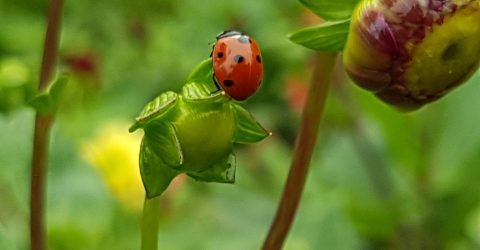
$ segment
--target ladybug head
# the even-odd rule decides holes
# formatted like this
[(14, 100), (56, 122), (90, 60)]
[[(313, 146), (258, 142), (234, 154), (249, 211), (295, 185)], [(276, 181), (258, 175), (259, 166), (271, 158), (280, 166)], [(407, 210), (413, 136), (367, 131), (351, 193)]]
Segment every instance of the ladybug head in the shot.
[(219, 39), (228, 37), (233, 36), (240, 35), (238, 36), (244, 35), (243, 33), (235, 30), (227, 30), (225, 31), (224, 31), (217, 35), (216, 39), (219, 40)]

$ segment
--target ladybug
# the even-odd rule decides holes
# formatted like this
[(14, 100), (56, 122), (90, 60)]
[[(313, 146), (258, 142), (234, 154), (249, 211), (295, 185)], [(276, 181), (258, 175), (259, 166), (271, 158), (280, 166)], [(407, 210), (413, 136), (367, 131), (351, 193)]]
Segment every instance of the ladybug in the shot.
[(263, 77), (263, 67), (261, 53), (257, 42), (252, 38), (238, 31), (229, 30), (221, 33), (216, 37), (217, 40), (215, 44), (211, 55), (213, 62), (213, 79), (217, 86), (221, 87), (231, 98), (241, 101), (246, 99), (250, 96), (254, 94), (260, 85)]

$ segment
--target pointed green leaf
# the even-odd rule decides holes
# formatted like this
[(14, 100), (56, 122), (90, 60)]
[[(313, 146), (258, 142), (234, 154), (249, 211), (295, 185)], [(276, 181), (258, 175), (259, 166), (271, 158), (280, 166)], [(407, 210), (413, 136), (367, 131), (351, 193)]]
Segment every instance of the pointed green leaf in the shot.
[(144, 138), (145, 143), (149, 148), (154, 153), (162, 159), (164, 163), (171, 167), (176, 167), (182, 165), (184, 159), (183, 154), (180, 143), (175, 130), (173, 126), (170, 122), (163, 122), (161, 123), (156, 123), (152, 126), (146, 126), (144, 129), (145, 133)]
[(210, 182), (227, 183), (234, 183), (235, 181), (236, 160), (235, 156), (232, 152), (223, 158), (210, 168), (204, 171), (200, 172), (187, 172), (187, 176), (188, 175), (198, 181)]
[(162, 194), (168, 186), (175, 176), (176, 176), (180, 173), (174, 170), (169, 167), (155, 154), (143, 139), (140, 150), (140, 171), (142, 179), (146, 192), (147, 198), (152, 198)]
[(212, 80), (212, 74), (213, 68), (212, 59), (208, 58), (199, 63), (192, 71), (188, 77), (187, 79), (187, 83), (194, 82), (200, 82), (198, 83), (208, 82)]
[(233, 141), (236, 143), (246, 144), (253, 143), (260, 141), (271, 134), (265, 130), (256, 120), (253, 115), (239, 105), (237, 104), (232, 104), (232, 105), (236, 119), (236, 127), (234, 136)]
[(54, 104), (58, 106), (58, 105), (61, 101), (63, 97), (63, 93), (68, 82), (69, 78), (70, 77), (66, 74), (61, 74), (57, 79), (51, 86), (50, 84), (49, 91), (50, 95)]
[(160, 117), (165, 114), (175, 106), (177, 99), (177, 93), (170, 91), (166, 91), (168, 92), (163, 93), (145, 106), (144, 108), (136, 119), (136, 122), (129, 128), (129, 132), (133, 132), (137, 129), (145, 125), (155, 119)]
[(290, 35), (290, 40), (305, 47), (315, 50), (320, 51), (331, 52), (340, 51), (344, 48), (347, 38), (349, 30), (350, 20), (350, 19), (332, 22), (326, 22), (320, 25), (312, 27), (308, 27), (300, 30)]
[(32, 107), (38, 112), (44, 114), (51, 112), (52, 108), (52, 102), (50, 96), (46, 93), (41, 93), (36, 96), (31, 100), (30, 100), (28, 104)]
[(35, 108), (38, 112), (43, 113), (53, 113), (57, 110), (60, 105), (63, 98), (65, 88), (68, 82), (69, 78), (68, 74), (62, 74), (51, 84), (49, 86), (46, 90), (36, 95), (33, 99), (29, 101), (29, 105)]
[(189, 76), (187, 80), (187, 84), (182, 89), (183, 96), (189, 99), (201, 99), (204, 97), (209, 96), (213, 93), (219, 92), (220, 89), (216, 85), (213, 80), (213, 67), (211, 57), (201, 62), (192, 72)]
[(329, 0), (299, 0), (304, 6), (308, 8), (322, 18), (326, 20), (339, 20), (348, 18), (352, 15), (353, 11), (359, 0), (333, 0), (335, 1)]

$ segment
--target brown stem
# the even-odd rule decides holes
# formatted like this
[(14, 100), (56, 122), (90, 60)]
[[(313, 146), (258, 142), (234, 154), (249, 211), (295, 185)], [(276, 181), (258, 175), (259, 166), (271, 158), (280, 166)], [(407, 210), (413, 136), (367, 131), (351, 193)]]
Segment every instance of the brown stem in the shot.
[(302, 113), (302, 118), (299, 132), (290, 169), (279, 206), (267, 237), (262, 248), (264, 250), (276, 250), (281, 248), (288, 233), (295, 216), (300, 201), (306, 178), (311, 157), (316, 141), (320, 122), (324, 109), (325, 102), (335, 63), (337, 53), (320, 53), (315, 56), (313, 72), (306, 103)]
[[(31, 169), (31, 183), (30, 206), (30, 242), (32, 250), (43, 250), (46, 246), (44, 220), (44, 199), (47, 163), (49, 136), (51, 125), (53, 120), (53, 116), (49, 114), (41, 114), (37, 112), (35, 119), (33, 150)], [(46, 89), (54, 73), (56, 58), (57, 58), (61, 21), (61, 16), (63, 5), (63, 0), (52, 0), (49, 8), (48, 21), (41, 68), (38, 87), (40, 91)]]
[(46, 176), (48, 143), (49, 139), (49, 134), (52, 118), (37, 114), (35, 118), (34, 138), (31, 176), (30, 214), (30, 230), (31, 250), (40, 250), (45, 249), (45, 233), (43, 213), (44, 215), (44, 195)]

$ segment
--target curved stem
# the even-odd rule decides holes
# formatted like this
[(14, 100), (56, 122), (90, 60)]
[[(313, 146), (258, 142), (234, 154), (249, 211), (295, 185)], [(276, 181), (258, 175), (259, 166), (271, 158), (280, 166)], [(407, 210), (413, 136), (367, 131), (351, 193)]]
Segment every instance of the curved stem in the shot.
[[(30, 242), (32, 250), (41, 250), (45, 249), (46, 243), (45, 237), (44, 214), (44, 199), (46, 175), (49, 137), (49, 133), (53, 119), (52, 115), (41, 114), (37, 113), (35, 119), (32, 162), (31, 163), (31, 182), (30, 205)], [(58, 52), (58, 48), (61, 22), (61, 16), (63, 5), (63, 0), (52, 0), (49, 8), (48, 21), (41, 68), (38, 87), (40, 91), (46, 89), (54, 73), (55, 64)]]
[(157, 250), (158, 242), (159, 221), (160, 203), (160, 195), (151, 199), (145, 198), (144, 205), (141, 230), (141, 250)]
[(302, 113), (302, 119), (292, 162), (279, 206), (267, 237), (262, 248), (265, 250), (272, 250), (281, 249), (295, 216), (300, 201), (308, 171), (308, 168), (317, 137), (320, 121), (323, 114), (329, 84), (331, 80), (335, 63), (337, 53), (318, 53), (315, 57), (313, 72), (306, 103)]

